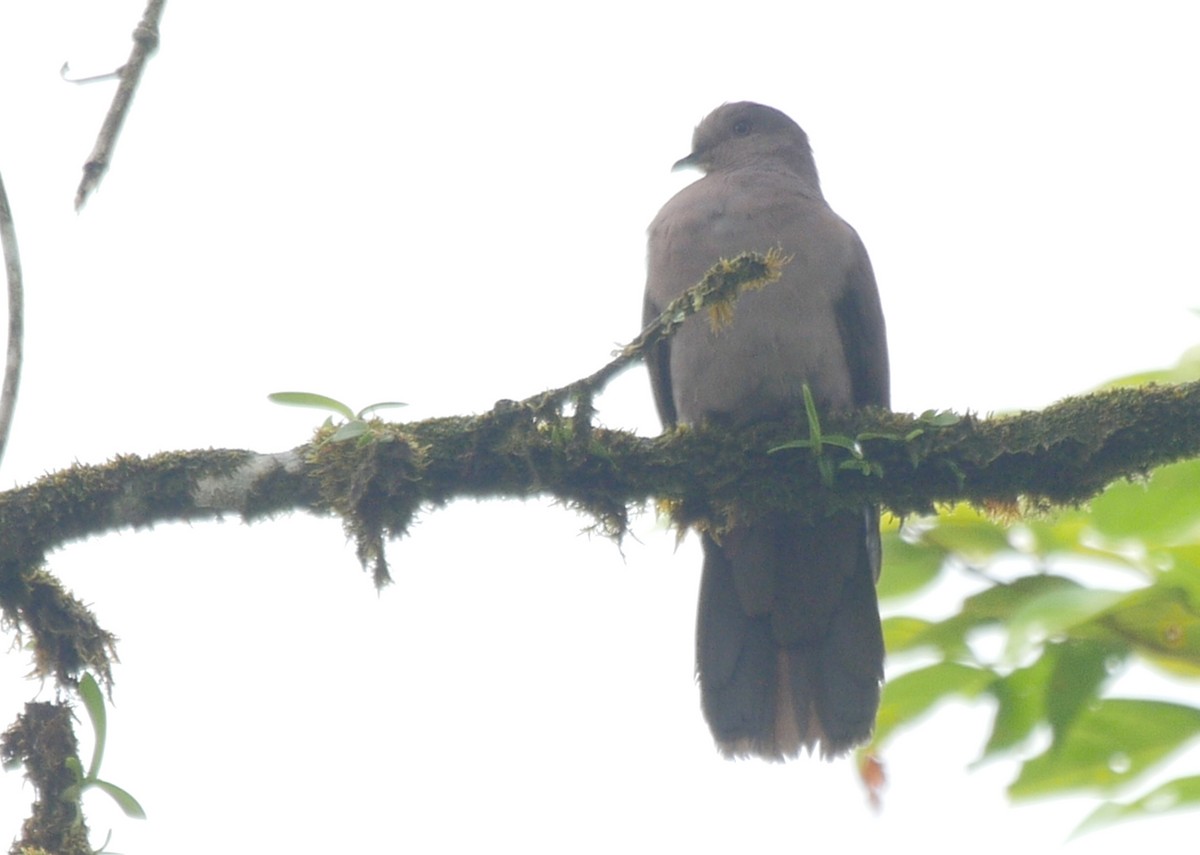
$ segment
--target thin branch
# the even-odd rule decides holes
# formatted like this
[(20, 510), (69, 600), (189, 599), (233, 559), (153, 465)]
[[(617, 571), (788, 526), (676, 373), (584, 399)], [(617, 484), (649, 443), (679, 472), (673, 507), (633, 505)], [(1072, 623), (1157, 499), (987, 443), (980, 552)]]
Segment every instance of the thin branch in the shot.
[(3, 387), (0, 393), (0, 460), (3, 459), (13, 420), (21, 373), (23, 348), (23, 288), (22, 273), (15, 228), (2, 177), (0, 177), (0, 243), (5, 261), (8, 301), (8, 336)]
[(159, 42), (159, 25), (166, 0), (149, 0), (142, 19), (133, 32), (133, 46), (129, 59), (119, 71), (120, 83), (97, 138), (94, 148), (83, 168), (84, 173), (75, 198), (75, 209), (79, 210), (98, 186), (109, 166), (118, 135), (129, 111), (133, 97), (148, 59), (155, 51)]
[(60, 75), (64, 81), (81, 85), (102, 82), (112, 80), (119, 80), (123, 71), (124, 67), (120, 67), (112, 71), (83, 77), (72, 77), (69, 62), (64, 62), (60, 69)]
[(758, 290), (780, 279), (783, 266), (791, 260), (776, 249), (765, 253), (747, 252), (730, 259), (722, 259), (706, 272), (702, 280), (675, 299), (633, 340), (616, 352), (612, 361), (591, 375), (554, 390), (537, 394), (524, 402), (539, 412), (560, 408), (568, 402), (576, 402), (578, 415), (585, 420), (589, 418), (592, 398), (609, 382), (635, 362), (640, 361), (651, 347), (673, 334), (687, 318), (703, 309), (708, 309), (713, 326), (726, 325), (732, 317), (732, 306), (741, 293), (747, 290)]

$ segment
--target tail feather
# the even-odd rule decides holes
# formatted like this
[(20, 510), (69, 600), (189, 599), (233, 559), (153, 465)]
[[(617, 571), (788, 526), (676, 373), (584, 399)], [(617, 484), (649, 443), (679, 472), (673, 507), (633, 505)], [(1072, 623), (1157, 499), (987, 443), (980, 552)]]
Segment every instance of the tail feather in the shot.
[(705, 715), (722, 752), (780, 759), (819, 749), (823, 756), (834, 757), (869, 739), (878, 705), (882, 670), (883, 648), (874, 583), (878, 573), (877, 513), (871, 508), (861, 515), (843, 514), (805, 526), (783, 517), (741, 527), (722, 536), (720, 543), (707, 534), (697, 630), (697, 669)]

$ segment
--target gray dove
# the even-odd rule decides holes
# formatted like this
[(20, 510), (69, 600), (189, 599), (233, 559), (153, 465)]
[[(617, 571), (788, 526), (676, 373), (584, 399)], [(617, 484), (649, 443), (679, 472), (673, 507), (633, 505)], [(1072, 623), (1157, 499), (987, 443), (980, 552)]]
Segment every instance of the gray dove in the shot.
[[(670, 199), (650, 225), (644, 319), (647, 324), (721, 258), (778, 248), (791, 257), (779, 281), (739, 298), (731, 324), (717, 331), (698, 313), (646, 357), (654, 395), (663, 426), (714, 424), (736, 427), (771, 419), (794, 418), (804, 424), (803, 385), (808, 384), (821, 414), (889, 404), (889, 374), (884, 321), (870, 261), (859, 236), (824, 200), (807, 134), (784, 113), (764, 105), (742, 102), (721, 105), (695, 128), (692, 152), (674, 167), (701, 169), (705, 175)], [(730, 531), (701, 533), (704, 556), (697, 622), (696, 665), (703, 710), (719, 748), (728, 756), (793, 757), (803, 749), (833, 758), (870, 739), (879, 702), (884, 652), (875, 588), (880, 566), (879, 511), (866, 505), (859, 512), (815, 513), (806, 520), (783, 512), (737, 521)]]

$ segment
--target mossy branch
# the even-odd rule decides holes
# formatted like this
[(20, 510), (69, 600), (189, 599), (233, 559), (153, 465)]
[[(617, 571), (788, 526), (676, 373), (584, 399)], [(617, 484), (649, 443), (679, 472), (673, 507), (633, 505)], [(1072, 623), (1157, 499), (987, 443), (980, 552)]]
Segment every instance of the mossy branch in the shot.
[(37, 672), (69, 684), (85, 667), (107, 677), (113, 639), (44, 571), (45, 555), (66, 543), (130, 527), (233, 515), (252, 521), (294, 510), (341, 517), (380, 585), (388, 580), (382, 544), (407, 532), (416, 514), (459, 498), (508, 498), (548, 494), (589, 515), (606, 531), (618, 536), (626, 529), (628, 509), (656, 498), (672, 503), (682, 521), (714, 520), (735, 506), (747, 514), (786, 507), (809, 514), (870, 499), (900, 514), (923, 512), (941, 502), (1071, 504), (1085, 501), (1115, 479), (1138, 476), (1155, 466), (1200, 455), (1200, 383), (1107, 391), (1063, 401), (1045, 410), (989, 419), (966, 416), (944, 428), (910, 415), (873, 411), (823, 418), (824, 432), (858, 437), (873, 474), (841, 470), (832, 486), (825, 485), (811, 453), (768, 451), (808, 432), (804, 420), (763, 424), (737, 433), (715, 428), (679, 430), (654, 438), (594, 427), (580, 440), (580, 421), (523, 404), (506, 404), (480, 416), (440, 418), (398, 425), (375, 421), (359, 441), (324, 443), (328, 429), (307, 445), (279, 454), (218, 450), (117, 458), (103, 465), (72, 467), (0, 495), (0, 610), (9, 625), (34, 636)]
[[(1080, 504), (1118, 478), (1139, 476), (1156, 466), (1200, 455), (1200, 382), (1109, 391), (1066, 400), (1044, 410), (996, 418), (866, 411), (844, 415), (797, 412), (795, 420), (763, 424), (735, 432), (715, 427), (677, 430), (652, 438), (592, 426), (592, 399), (603, 385), (694, 312), (707, 307), (712, 323), (727, 323), (736, 293), (771, 282), (770, 257), (745, 256), (715, 269), (599, 371), (568, 386), (518, 402), (504, 401), (485, 414), (394, 424), (372, 419), (355, 439), (337, 442), (335, 426), (321, 429), (309, 444), (278, 454), (217, 450), (120, 457), (102, 465), (76, 465), (0, 495), (0, 617), (6, 626), (30, 637), (36, 674), (69, 687), (87, 670), (109, 685), (116, 640), (45, 568), (47, 553), (71, 541), (156, 523), (237, 516), (249, 522), (296, 510), (340, 517), (379, 586), (389, 581), (384, 543), (407, 532), (417, 514), (459, 498), (509, 498), (548, 494), (592, 517), (598, 528), (618, 538), (627, 529), (629, 509), (657, 498), (681, 524), (723, 527), (733, 514), (743, 516), (783, 509), (810, 516), (872, 500), (901, 515), (930, 510), (936, 503), (966, 501), (985, 506)], [(20, 732), (6, 733), (5, 750), (11, 754)]]
[(723, 525), (733, 513), (743, 516), (784, 509), (811, 516), (871, 500), (901, 515), (931, 510), (936, 503), (965, 501), (1004, 508), (1082, 503), (1116, 479), (1141, 475), (1155, 466), (1200, 454), (1200, 383), (1113, 390), (1063, 401), (1042, 411), (988, 419), (866, 411), (849, 414), (820, 414), (820, 448), (811, 448), (815, 412), (734, 432), (716, 427), (677, 430), (652, 438), (592, 426), (592, 397), (611, 378), (700, 309), (708, 309), (713, 323), (728, 323), (736, 294), (774, 282), (786, 257), (749, 254), (718, 264), (601, 370), (570, 385), (517, 402), (504, 401), (485, 414), (396, 424), (373, 419), (355, 440), (331, 441), (335, 428), (324, 428), (306, 445), (276, 455), (232, 450), (176, 452), (149, 457), (123, 456), (102, 465), (72, 467), (0, 495), (0, 616), (8, 626), (32, 636), (36, 673), (70, 686), (85, 669), (109, 682), (115, 639), (44, 568), (47, 553), (69, 542), (130, 527), (235, 515), (250, 522), (293, 510), (340, 517), (379, 586), (389, 581), (384, 543), (407, 532), (416, 514), (456, 499), (552, 496), (592, 517), (599, 529), (618, 537), (627, 529), (629, 509), (657, 498), (681, 524)]

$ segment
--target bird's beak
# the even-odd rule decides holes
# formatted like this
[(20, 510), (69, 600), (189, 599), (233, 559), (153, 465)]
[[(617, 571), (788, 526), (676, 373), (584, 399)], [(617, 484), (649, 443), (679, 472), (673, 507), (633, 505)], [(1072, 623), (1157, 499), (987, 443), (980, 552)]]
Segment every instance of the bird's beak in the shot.
[(699, 152), (692, 152), (692, 153), (676, 162), (672, 167), (672, 172), (692, 168), (703, 168), (701, 157)]

